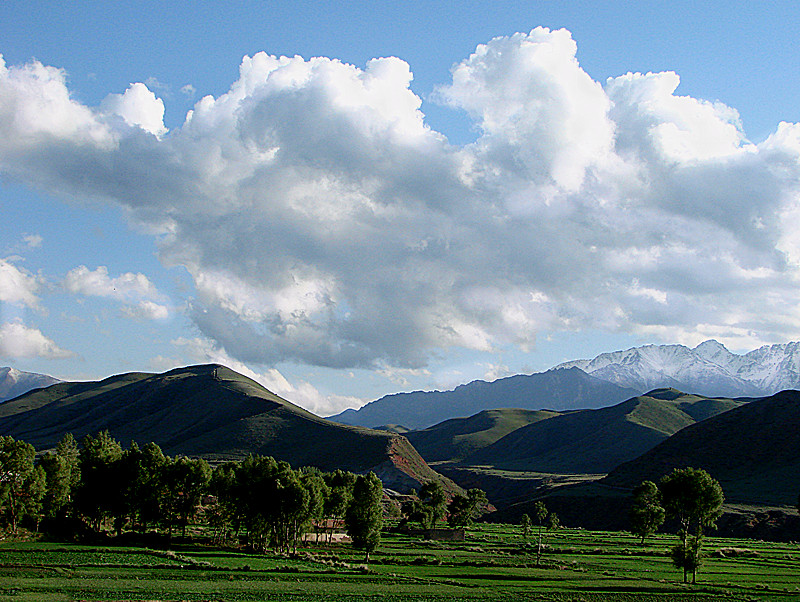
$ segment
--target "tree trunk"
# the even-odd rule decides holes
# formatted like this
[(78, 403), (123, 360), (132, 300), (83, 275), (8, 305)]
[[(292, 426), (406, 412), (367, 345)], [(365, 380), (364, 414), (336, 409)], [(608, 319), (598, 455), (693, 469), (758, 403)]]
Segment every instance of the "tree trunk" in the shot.
[(11, 517), (11, 527), (12, 533), (16, 533), (17, 529), (17, 517), (16, 510), (15, 495), (12, 489), (9, 496), (9, 505)]

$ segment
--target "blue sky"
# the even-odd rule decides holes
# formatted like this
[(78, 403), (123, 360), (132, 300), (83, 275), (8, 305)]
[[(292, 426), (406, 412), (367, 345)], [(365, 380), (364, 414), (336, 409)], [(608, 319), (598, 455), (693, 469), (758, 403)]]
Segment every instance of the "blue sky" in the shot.
[(645, 343), (697, 343), (712, 337), (739, 351), (800, 338), (798, 236), (800, 161), (800, 59), (793, 48), (800, 9), (795, 2), (473, 2), (221, 3), (11, 2), (0, 4), (0, 240), (0, 363), (64, 378), (92, 378), (217, 360), (243, 371), (290, 399), (324, 415), (398, 390), (447, 388), (476, 379), (543, 370), (562, 361)]

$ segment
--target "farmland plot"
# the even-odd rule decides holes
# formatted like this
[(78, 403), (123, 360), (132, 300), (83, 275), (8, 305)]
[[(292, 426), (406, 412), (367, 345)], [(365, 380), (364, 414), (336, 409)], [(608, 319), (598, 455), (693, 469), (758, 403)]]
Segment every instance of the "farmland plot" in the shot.
[(644, 601), (657, 600), (800, 600), (800, 545), (709, 538), (697, 586), (680, 584), (682, 575), (671, 565), (668, 552), (676, 537), (669, 535), (652, 536), (643, 547), (630, 534), (564, 529), (546, 534), (546, 547), (537, 566), (535, 536), (522, 537), (517, 526), (481, 524), (469, 529), (465, 542), (433, 542), (387, 533), (368, 567), (361, 564), (362, 555), (346, 544), (310, 545), (292, 557), (258, 554), (208, 546), (199, 541), (177, 544), (170, 552), (127, 547), (98, 547), (37, 542), (0, 544), (0, 602), (24, 602), (88, 600), (190, 600), (194, 601), (317, 600), (345, 600), (357, 597), (381, 601), (468, 600)]

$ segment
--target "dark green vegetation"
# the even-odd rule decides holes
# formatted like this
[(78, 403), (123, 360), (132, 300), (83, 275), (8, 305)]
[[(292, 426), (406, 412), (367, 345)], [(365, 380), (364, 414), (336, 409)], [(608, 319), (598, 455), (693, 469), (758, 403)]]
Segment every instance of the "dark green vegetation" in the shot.
[(352, 492), (352, 500), (345, 513), (345, 524), (352, 541), (354, 548), (365, 551), (364, 562), (369, 562), (370, 553), (376, 550), (380, 542), (380, 535), (383, 522), (383, 510), (381, 505), (383, 494), (381, 482), (372, 472), (367, 475), (358, 475), (353, 485)]
[(582, 408), (598, 408), (621, 401), (637, 394), (634, 390), (622, 388), (607, 381), (595, 378), (576, 368), (555, 370), (529, 375), (518, 375), (497, 380), (493, 382), (475, 381), (450, 391), (417, 392), (389, 395), (368, 404), (358, 410), (348, 410), (330, 418), (341, 423), (373, 427), (390, 424), (400, 424), (411, 429), (421, 429), (449, 419), (472, 415), (486, 409), (509, 408), (563, 410)]
[(655, 535), (642, 547), (636, 538), (628, 534), (565, 529), (544, 532), (544, 553), (536, 566), (536, 536), (522, 536), (518, 525), (477, 525), (468, 530), (465, 542), (431, 542), (385, 531), (367, 569), (360, 563), (364, 555), (347, 544), (308, 545), (295, 555), (254, 554), (242, 550), (213, 546), (197, 532), (195, 541), (176, 544), (171, 551), (105, 545), (89, 546), (71, 544), (0, 542), (0, 602), (60, 602), (76, 600), (245, 601), (278, 600), (309, 601), (340, 601), (358, 598), (389, 601), (514, 600), (609, 602), (798, 600), (799, 596), (800, 553), (796, 545), (707, 538), (705, 548), (708, 556), (695, 586), (682, 584), (681, 574), (673, 566), (668, 552), (675, 536)]
[[(329, 531), (327, 525), (343, 521), (355, 547), (369, 553), (378, 546), (384, 513), (382, 482), (372, 473), (357, 475), (339, 470), (326, 474), (312, 467), (294, 471), (289, 464), (267, 457), (250, 455), (241, 462), (229, 461), (218, 465), (213, 471), (203, 458), (166, 457), (152, 441), (141, 449), (134, 443), (127, 451), (105, 431), (83, 437), (79, 450), (72, 435), (66, 435), (53, 452), (47, 452), (35, 463), (33, 446), (6, 436), (0, 438), (0, 537), (17, 536), (20, 523), (60, 539), (75, 541), (98, 541), (113, 533), (118, 539), (126, 535), (171, 544), (177, 527), (185, 539), (190, 521), (200, 517), (217, 544), (233, 540), (253, 551), (296, 552), (301, 540), (313, 530), (318, 541)], [(436, 488), (444, 500), (445, 491), (437, 481)]]
[(430, 469), (405, 438), (395, 434), (333, 423), (318, 417), (273, 394), (254, 381), (223, 366), (204, 365), (178, 369), (162, 374), (130, 373), (91, 383), (62, 383), (34, 391), (0, 405), (0, 432), (31, 443), (39, 450), (53, 448), (67, 431), (77, 438), (105, 430), (127, 447), (131, 441), (153, 441), (168, 455), (202, 456), (210, 460), (242, 459), (250, 453), (274, 457), (297, 466), (316, 466), (324, 470), (342, 469), (357, 472), (374, 471), (387, 486), (404, 492), (440, 477)]
[(674, 469), (690, 465), (704, 468), (719, 481), (729, 500), (744, 503), (795, 505), (800, 481), (800, 391), (785, 391), (767, 398), (753, 401), (683, 429), (642, 456), (611, 471), (602, 483), (616, 487), (632, 487), (644, 480), (654, 480)]
[(0, 525), (7, 525), (12, 531), (16, 531), (19, 522), (28, 515), (35, 515), (40, 512), (45, 489), (45, 473), (43, 467), (34, 465), (35, 449), (31, 445), (21, 441), (15, 441), (12, 437), (2, 436), (0, 440)]

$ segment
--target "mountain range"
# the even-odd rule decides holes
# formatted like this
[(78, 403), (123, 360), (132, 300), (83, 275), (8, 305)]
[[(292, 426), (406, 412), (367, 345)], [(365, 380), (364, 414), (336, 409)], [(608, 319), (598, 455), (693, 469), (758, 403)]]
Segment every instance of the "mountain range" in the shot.
[(413, 429), (424, 428), (452, 418), (470, 416), (485, 409), (511, 408), (558, 411), (581, 408), (599, 408), (621, 401), (637, 394), (635, 390), (623, 387), (589, 375), (577, 368), (570, 368), (526, 375), (517, 375), (488, 382), (479, 380), (457, 387), (451, 391), (421, 391), (389, 395), (365, 405), (358, 410), (347, 410), (328, 419), (345, 424), (375, 427), (391, 424)]
[(742, 355), (734, 354), (718, 341), (708, 340), (693, 348), (680, 345), (649, 345), (599, 355), (593, 359), (569, 361), (558, 365), (555, 369), (569, 369), (578, 368), (595, 377), (641, 392), (667, 387), (708, 396), (740, 397), (747, 396), (768, 396), (783, 390), (800, 388), (800, 343), (794, 342), (761, 347)]
[(686, 394), (673, 389), (658, 389), (605, 408), (559, 412), (510, 409), (486, 410), (468, 418), (452, 419), (422, 430), (405, 432), (406, 436), (423, 457), (439, 472), (448, 476), (464, 487), (479, 487), (485, 490), (496, 507), (500, 508), (531, 497), (532, 493), (545, 483), (565, 484), (597, 479), (624, 462), (633, 460), (687, 427), (748, 403), (740, 399), (710, 398)]
[[(406, 491), (438, 476), (426, 462), (466, 487), (481, 486), (490, 494), (500, 491), (511, 505), (545, 482), (563, 484), (592, 475), (593, 482), (608, 473), (586, 500), (605, 491), (623, 491), (644, 478), (657, 479), (670, 467), (691, 465), (707, 468), (737, 500), (786, 504), (800, 480), (800, 421), (800, 391), (787, 391), (773, 396), (773, 389), (797, 387), (800, 344), (772, 345), (739, 356), (713, 340), (691, 349), (680, 345), (644, 346), (562, 364), (544, 373), (514, 376), (490, 382), (476, 381), (452, 390), (391, 395), (326, 421), (269, 392), (257, 383), (219, 365), (193, 366), (160, 374), (130, 373), (95, 382), (59, 383), (32, 391), (0, 404), (0, 432), (31, 442), (39, 449), (51, 448), (67, 430), (77, 437), (106, 428), (123, 443), (155, 441), (169, 454), (201, 455), (214, 459), (243, 457), (249, 453), (272, 455), (296, 465), (315, 465), (324, 469), (375, 470), (391, 488)], [(639, 388), (678, 383), (692, 394), (661, 386), (643, 393)], [(372, 426), (391, 425), (381, 432), (344, 423), (348, 421)]]
[(61, 382), (60, 380), (50, 376), (40, 374), (21, 371), (11, 367), (0, 367), (0, 403), (7, 400), (12, 399), (33, 389), (45, 387)]
[[(294, 466), (316, 466), (324, 470), (342, 469), (357, 472), (374, 471), (383, 481), (385, 486), (402, 492), (418, 489), (421, 483), (442, 478), (430, 468), (406, 439), (397, 434), (338, 424), (323, 419), (275, 395), (256, 382), (221, 365), (202, 365), (176, 369), (162, 374), (131, 373), (115, 376), (96, 382), (57, 383), (45, 389), (37, 389), (0, 405), (0, 433), (31, 443), (39, 450), (52, 448), (69, 431), (79, 441), (84, 435), (106, 430), (126, 447), (134, 440), (140, 443), (155, 442), (169, 455), (203, 456), (211, 460), (241, 459), (249, 454), (267, 455), (290, 462)], [(454, 490), (458, 488), (448, 481), (447, 485)]]
[(348, 410), (329, 418), (340, 423), (374, 427), (392, 424), (416, 430), (423, 429), (448, 419), (471, 416), (484, 409), (511, 408), (560, 411), (576, 409), (593, 409), (609, 406), (655, 389), (669, 388), (710, 397), (764, 397), (788, 389), (800, 388), (800, 343), (795, 342), (761, 347), (743, 355), (733, 353), (718, 341), (708, 340), (693, 348), (680, 345), (648, 345), (598, 355), (594, 358), (564, 362), (545, 372), (507, 377), (490, 382), (475, 381), (448, 391), (420, 391), (387, 395), (356, 410)]

